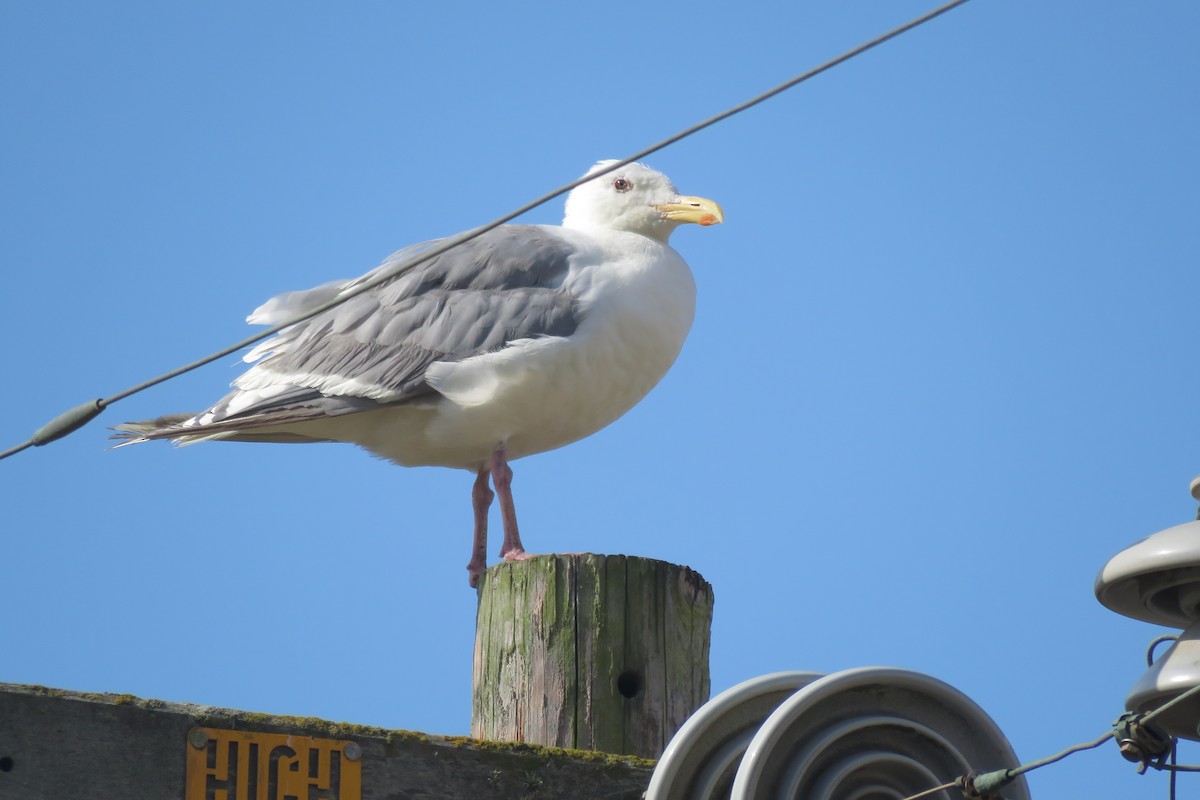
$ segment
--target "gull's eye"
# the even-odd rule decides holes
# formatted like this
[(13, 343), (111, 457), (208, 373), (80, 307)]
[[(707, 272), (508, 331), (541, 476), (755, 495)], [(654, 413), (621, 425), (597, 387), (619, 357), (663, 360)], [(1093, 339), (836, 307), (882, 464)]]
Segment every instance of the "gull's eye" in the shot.
[(632, 189), (633, 187), (632, 183), (628, 180), (622, 177), (614, 180), (612, 185), (617, 192), (626, 192)]

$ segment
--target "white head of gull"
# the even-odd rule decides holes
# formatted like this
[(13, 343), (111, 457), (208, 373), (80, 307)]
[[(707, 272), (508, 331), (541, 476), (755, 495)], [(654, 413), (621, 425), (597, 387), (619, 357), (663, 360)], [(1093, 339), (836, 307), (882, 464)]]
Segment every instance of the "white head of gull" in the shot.
[[(434, 241), (400, 250), (364, 276), (274, 297), (247, 318), (251, 324), (281, 324), (386, 273), (385, 282), (263, 342), (244, 357), (253, 366), (234, 381), (234, 391), (200, 414), (178, 414), (116, 427), (125, 445), (160, 438), (183, 444), (212, 440), (267, 442), (351, 442), (402, 466), (454, 466), (473, 471), (474, 538), (468, 572), (473, 587), (486, 569), (487, 515), (493, 497), (498, 498), (505, 533), (499, 556), (511, 560), (528, 557), (521, 542), (511, 490), (510, 460), (560, 447), (598, 431), (628, 411), (658, 383), (678, 356), (694, 317), (695, 285), (687, 264), (666, 242), (680, 224), (712, 225), (724, 221), (720, 207), (708, 199), (680, 195), (666, 176), (644, 165), (630, 164), (580, 185), (567, 198), (563, 226), (503, 225), (413, 267), (404, 264)], [(616, 163), (601, 160), (588, 175)]]

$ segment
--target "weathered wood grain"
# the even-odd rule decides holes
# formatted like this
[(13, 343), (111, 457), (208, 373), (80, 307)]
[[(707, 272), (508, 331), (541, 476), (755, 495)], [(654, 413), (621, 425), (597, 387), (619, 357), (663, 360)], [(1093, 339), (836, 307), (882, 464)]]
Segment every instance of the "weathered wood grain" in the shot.
[[(639, 800), (648, 783), (653, 764), (640, 759), (585, 752), (424, 734), (135, 698), (129, 695), (99, 695), (0, 683), (0, 800), (107, 800), (114, 798), (181, 800), (185, 797), (185, 762), (190, 734), (198, 727), (347, 740), (360, 745), (362, 800), (480, 800), (499, 798), (522, 800)], [(218, 790), (215, 800), (236, 800)], [(265, 785), (257, 794), (267, 798)]]
[(657, 757), (683, 721), (707, 699), (710, 690), (708, 659), (714, 593), (700, 575), (688, 568), (646, 558), (583, 554), (540, 556), (526, 561), (500, 563), (489, 569), (480, 584), (474, 667), (472, 735), (477, 737)]

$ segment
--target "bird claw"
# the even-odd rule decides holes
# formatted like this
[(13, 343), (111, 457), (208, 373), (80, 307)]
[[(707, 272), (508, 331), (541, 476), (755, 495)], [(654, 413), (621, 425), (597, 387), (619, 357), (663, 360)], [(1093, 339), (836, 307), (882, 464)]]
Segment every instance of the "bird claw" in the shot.
[(469, 586), (472, 588), (477, 588), (482, 577), (486, 572), (486, 566), (472, 562), (466, 566), (469, 574)]

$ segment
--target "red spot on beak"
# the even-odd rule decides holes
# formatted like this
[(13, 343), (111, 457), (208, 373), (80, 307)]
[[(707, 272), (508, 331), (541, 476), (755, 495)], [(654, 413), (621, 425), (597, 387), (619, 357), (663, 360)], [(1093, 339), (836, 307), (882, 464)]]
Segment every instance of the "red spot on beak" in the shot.
[(717, 219), (714, 215), (710, 214), (705, 214), (698, 220), (698, 224), (702, 226), (708, 226), (719, 223)]

